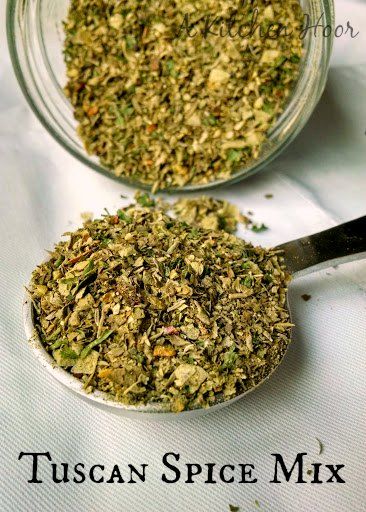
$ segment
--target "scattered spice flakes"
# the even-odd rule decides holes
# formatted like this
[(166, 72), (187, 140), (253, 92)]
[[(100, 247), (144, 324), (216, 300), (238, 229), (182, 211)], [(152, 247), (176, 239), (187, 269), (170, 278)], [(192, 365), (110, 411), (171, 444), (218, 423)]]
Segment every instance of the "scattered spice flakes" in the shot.
[(188, 199), (182, 198), (173, 203), (173, 212), (178, 219), (205, 229), (218, 230), (223, 230), (229, 233), (234, 233), (237, 229), (239, 222), (248, 223), (249, 219), (240, 213), (238, 207), (226, 201), (206, 196)]
[[(64, 56), (67, 72), (65, 92), (73, 107), (78, 126), (78, 133), (89, 153), (98, 157), (101, 163), (113, 173), (152, 186), (152, 190), (195, 184), (201, 184), (227, 178), (259, 157), (268, 132), (282, 112), (298, 79), (303, 48), (300, 36), (304, 16), (299, 0), (255, 0), (251, 2), (198, 0), (188, 4), (166, 0), (142, 0), (137, 5), (135, 0), (125, 2), (85, 0), (71, 0), (65, 26)], [(237, 25), (253, 23), (256, 9), (259, 13), (255, 21), (265, 33), (270, 22), (285, 27), (290, 36), (258, 37), (258, 29), (247, 37), (221, 37), (214, 34), (220, 27), (207, 31), (207, 19), (221, 19), (227, 24), (235, 18)], [(195, 25), (196, 37), (190, 37), (186, 29), (180, 30), (187, 14)]]
[[(114, 399), (123, 403), (136, 405), (157, 402), (165, 404), (173, 411), (206, 407), (231, 398), (251, 388), (272, 372), (282, 359), (290, 339), (291, 324), (286, 306), (287, 285), (290, 278), (277, 251), (256, 247), (224, 231), (208, 230), (172, 218), (158, 206), (142, 206), (142, 202), (132, 205), (87, 223), (76, 231), (67, 233), (68, 239), (57, 244), (47, 262), (41, 264), (32, 274), (30, 293), (35, 309), (35, 323), (43, 344), (58, 364), (81, 380), (88, 391), (96, 389), (106, 392)], [(152, 204), (144, 198), (143, 203)]]
[[(236, 233), (239, 223), (252, 230), (253, 221), (247, 216), (241, 213), (237, 206), (227, 201), (207, 196), (203, 196), (192, 198), (183, 198), (177, 200), (171, 204), (160, 198), (154, 200), (146, 193), (136, 192), (135, 199), (137, 203), (143, 206), (157, 206), (167, 212), (172, 212), (179, 220), (205, 229), (218, 230), (223, 230), (229, 233)], [(263, 224), (260, 230), (269, 229)], [(259, 228), (257, 226), (254, 230)]]
[(307, 294), (302, 294), (301, 297), (305, 302), (309, 301), (311, 299), (311, 295)]
[(324, 446), (322, 442), (323, 441), (320, 441), (317, 437), (316, 439), (319, 445), (319, 455), (321, 455), (322, 454), (324, 450)]

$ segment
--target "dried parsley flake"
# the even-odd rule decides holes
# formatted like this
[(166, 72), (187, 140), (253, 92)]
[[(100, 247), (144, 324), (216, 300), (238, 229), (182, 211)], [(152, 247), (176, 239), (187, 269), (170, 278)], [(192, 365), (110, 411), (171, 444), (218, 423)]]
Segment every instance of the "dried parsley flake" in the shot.
[(256, 233), (260, 233), (269, 229), (268, 228), (265, 224), (261, 223), (263, 224), (252, 224), (251, 226), (251, 230)]
[(286, 291), (289, 278), (278, 251), (256, 247), (224, 231), (209, 230), (174, 219), (158, 206), (142, 207), (141, 203), (118, 210), (117, 214), (86, 222), (84, 226), (68, 234), (68, 239), (57, 244), (47, 262), (43, 263), (33, 272), (30, 291), (35, 308), (36, 325), (44, 346), (57, 363), (82, 381), (87, 391), (96, 389), (106, 392), (114, 399), (126, 404), (164, 403), (174, 412), (209, 406), (232, 397), (255, 386), (279, 364), (289, 343), (291, 326), (286, 305)]
[[(128, 0), (124, 2), (108, 0), (71, 0), (68, 15), (64, 25), (65, 35), (64, 56), (67, 69), (66, 93), (73, 107), (79, 134), (88, 152), (99, 157), (101, 164), (116, 174), (157, 188), (180, 187), (189, 183), (200, 184), (226, 178), (259, 157), (267, 133), (281, 113), (297, 81), (303, 49), (300, 36), (304, 17), (299, 0), (256, 0), (249, 2), (234, 0), (198, 0), (191, 2), (164, 0)], [(220, 24), (208, 30), (213, 18)]]

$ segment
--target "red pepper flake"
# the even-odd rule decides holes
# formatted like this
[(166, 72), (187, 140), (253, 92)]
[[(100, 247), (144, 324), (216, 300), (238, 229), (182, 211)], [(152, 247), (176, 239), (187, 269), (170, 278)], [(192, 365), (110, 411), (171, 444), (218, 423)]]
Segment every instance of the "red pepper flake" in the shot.
[(151, 124), (149, 125), (148, 125), (146, 129), (149, 134), (153, 133), (157, 128), (157, 124)]
[(90, 109), (87, 110), (87, 114), (89, 117), (93, 116), (97, 114), (99, 109), (98, 108), (96, 105), (94, 105), (88, 108)]
[(157, 57), (153, 57), (151, 61), (151, 62), (150, 66), (152, 71), (159, 71), (160, 67), (160, 62), (158, 58)]
[(93, 250), (88, 250), (83, 253), (71, 259), (64, 264), (67, 265), (71, 265), (76, 263), (83, 259), (85, 256), (89, 255), (92, 251)]
[(119, 223), (119, 219), (118, 215), (114, 215), (114, 216), (109, 217), (109, 223), (112, 224), (117, 224)]
[(179, 331), (176, 327), (172, 326), (168, 326), (164, 327), (164, 333), (170, 335), (172, 334), (175, 335), (179, 333)]

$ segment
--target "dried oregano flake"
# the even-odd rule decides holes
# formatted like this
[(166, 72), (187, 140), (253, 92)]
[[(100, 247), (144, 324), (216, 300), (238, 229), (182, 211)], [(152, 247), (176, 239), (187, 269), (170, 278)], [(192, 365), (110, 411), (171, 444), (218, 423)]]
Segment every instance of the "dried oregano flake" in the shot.
[[(197, 0), (193, 2), (165, 0), (120, 1), (110, 0), (71, 0), (68, 15), (64, 25), (65, 33), (64, 53), (67, 70), (67, 82), (65, 91), (73, 106), (79, 134), (88, 152), (99, 157), (101, 163), (117, 176), (123, 176), (151, 186), (155, 189), (205, 183), (226, 178), (258, 157), (269, 130), (283, 110), (297, 80), (303, 48), (300, 33), (302, 27), (303, 13), (298, 0), (254, 0), (248, 3), (237, 0)], [(226, 33), (233, 20), (231, 35), (242, 25), (244, 29), (234, 38)], [(194, 37), (185, 23), (187, 16), (194, 27)], [(219, 36), (220, 26), (227, 30)], [(213, 20), (220, 20), (219, 24), (210, 25)]]
[(162, 403), (173, 411), (205, 407), (230, 398), (255, 386), (279, 364), (289, 342), (291, 324), (286, 306), (286, 291), (289, 278), (278, 251), (256, 247), (224, 231), (205, 229), (170, 217), (146, 195), (138, 204), (119, 209), (116, 215), (107, 214), (99, 219), (86, 221), (82, 227), (66, 234), (68, 239), (56, 245), (48, 261), (40, 265), (32, 274), (30, 292), (35, 308), (36, 325), (43, 344), (59, 365), (81, 380), (88, 391), (96, 389), (107, 392), (112, 398), (126, 404)]

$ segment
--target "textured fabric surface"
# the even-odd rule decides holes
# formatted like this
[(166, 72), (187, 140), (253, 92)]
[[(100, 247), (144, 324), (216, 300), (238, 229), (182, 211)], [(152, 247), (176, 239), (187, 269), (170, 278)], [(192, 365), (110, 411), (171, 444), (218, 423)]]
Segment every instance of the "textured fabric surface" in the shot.
[[(4, 12), (1, 16), (0, 75), (0, 241), (0, 378), (1, 418), (0, 511), (142, 511), (229, 511), (229, 503), (240, 507), (241, 511), (260, 510), (278, 512), (299, 510), (361, 512), (365, 509), (366, 497), (364, 477), (366, 451), (365, 447), (366, 261), (349, 264), (296, 280), (291, 284), (290, 301), (295, 328), (293, 342), (283, 363), (276, 374), (256, 392), (229, 407), (198, 419), (163, 423), (132, 421), (100, 410), (67, 391), (38, 364), (27, 344), (23, 330), (21, 310), (23, 290), (32, 270), (62, 233), (80, 222), (80, 211), (93, 211), (98, 214), (105, 206), (111, 210), (121, 204), (120, 194), (133, 195), (133, 191), (95, 173), (78, 163), (52, 140), (30, 112), (16, 84), (5, 47)], [(270, 229), (258, 235), (242, 231), (242, 236), (264, 245), (271, 245), (312, 233), (365, 213), (365, 104), (366, 68), (360, 48), (366, 45), (366, 7), (363, 2), (338, 2), (338, 18), (343, 24), (348, 18), (360, 26), (360, 39), (336, 41), (333, 65), (325, 93), (309, 124), (286, 152), (264, 173), (215, 194), (230, 199), (245, 211), (253, 210), (257, 221), (266, 223)], [(117, 463), (128, 480), (127, 464), (148, 464), (145, 484), (52, 484), (49, 464), (40, 464), (43, 485), (28, 484), (30, 460), (17, 461), (20, 451), (50, 452), (55, 462), (104, 464), (107, 475)], [(288, 463), (300, 452), (307, 452), (306, 469), (314, 462), (344, 465), (345, 484), (271, 484), (274, 464), (271, 453), (280, 452)], [(184, 484), (184, 463), (211, 463), (218, 465), (248, 463), (255, 464), (256, 484), (204, 484), (204, 476), (194, 484)], [(169, 451), (180, 454), (181, 481), (170, 485), (162, 482), (162, 456)], [(323, 442), (324, 450), (320, 456), (317, 438)], [(306, 293), (312, 298), (305, 303), (300, 296)], [(273, 194), (273, 199), (264, 198), (267, 193)]]

